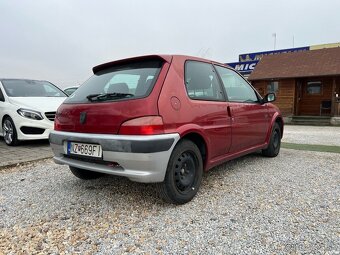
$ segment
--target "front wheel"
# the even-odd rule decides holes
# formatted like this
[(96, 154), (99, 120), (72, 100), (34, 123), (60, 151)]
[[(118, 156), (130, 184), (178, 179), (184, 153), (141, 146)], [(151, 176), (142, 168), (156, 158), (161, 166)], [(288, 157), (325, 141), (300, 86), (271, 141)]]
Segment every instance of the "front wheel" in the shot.
[(198, 191), (202, 179), (203, 171), (203, 164), (202, 157), (200, 151), (196, 145), (192, 142), (188, 140), (183, 140), (178, 143), (174, 149), (170, 157), (165, 177), (164, 182), (157, 184), (158, 186), (159, 193), (162, 199), (168, 202), (176, 204), (183, 204), (188, 202), (195, 196)]
[(278, 123), (275, 123), (273, 127), (269, 143), (267, 148), (263, 150), (262, 149), (262, 154), (267, 157), (275, 157), (279, 154), (281, 142), (281, 131), (280, 127)]
[(15, 125), (13, 121), (10, 117), (6, 117), (3, 122), (2, 125), (3, 135), (5, 143), (10, 146), (14, 146), (19, 144), (19, 140), (17, 138), (17, 134)]

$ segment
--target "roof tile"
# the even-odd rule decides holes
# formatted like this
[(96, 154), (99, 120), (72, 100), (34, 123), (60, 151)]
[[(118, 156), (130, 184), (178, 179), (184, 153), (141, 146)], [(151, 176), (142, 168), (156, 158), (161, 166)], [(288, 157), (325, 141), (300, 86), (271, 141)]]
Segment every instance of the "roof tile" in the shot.
[(313, 50), (301, 52), (296, 52), (264, 56), (247, 79), (252, 80), (275, 79), (282, 78), (309, 77), (316, 76), (321, 76), (340, 75), (340, 46), (335, 48), (330, 48), (318, 50)]

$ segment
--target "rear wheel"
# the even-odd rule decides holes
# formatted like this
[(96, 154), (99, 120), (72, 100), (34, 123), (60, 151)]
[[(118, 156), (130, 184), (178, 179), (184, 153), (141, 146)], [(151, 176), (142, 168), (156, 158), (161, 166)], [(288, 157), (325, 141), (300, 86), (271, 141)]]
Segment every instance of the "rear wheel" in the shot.
[(197, 146), (192, 142), (188, 140), (183, 140), (178, 143), (175, 148), (171, 155), (167, 168), (166, 175), (163, 183), (157, 184), (158, 188), (161, 198), (167, 202), (178, 204), (183, 204), (188, 202), (195, 196), (199, 189), (202, 178), (203, 170), (203, 166), (202, 157), (200, 152)]
[(270, 157), (275, 157), (279, 154), (281, 142), (281, 131), (280, 127), (278, 123), (275, 123), (273, 127), (269, 143), (267, 149), (262, 150), (262, 154), (265, 156)]
[(5, 143), (10, 146), (14, 146), (19, 144), (19, 140), (17, 139), (17, 135), (16, 128), (13, 121), (10, 117), (6, 117), (3, 122), (2, 125), (3, 135)]
[(74, 175), (79, 178), (85, 180), (95, 179), (100, 177), (104, 175), (103, 173), (100, 173), (86, 170), (70, 166), (70, 170), (73, 174)]

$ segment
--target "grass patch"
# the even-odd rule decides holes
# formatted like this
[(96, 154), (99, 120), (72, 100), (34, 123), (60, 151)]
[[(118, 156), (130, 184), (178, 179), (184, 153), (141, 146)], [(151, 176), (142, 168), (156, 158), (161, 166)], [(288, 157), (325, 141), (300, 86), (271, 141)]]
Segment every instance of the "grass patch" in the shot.
[(314, 151), (323, 152), (340, 153), (340, 146), (334, 146), (322, 145), (302, 144), (286, 143), (282, 142), (281, 146), (282, 148), (299, 150)]

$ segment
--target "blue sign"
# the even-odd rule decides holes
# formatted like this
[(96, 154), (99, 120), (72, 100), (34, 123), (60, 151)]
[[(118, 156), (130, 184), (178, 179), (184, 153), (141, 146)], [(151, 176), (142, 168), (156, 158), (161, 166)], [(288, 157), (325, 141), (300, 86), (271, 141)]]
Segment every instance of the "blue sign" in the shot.
[(310, 46), (306, 46), (308, 47), (304, 47), (285, 49), (269, 51), (258, 52), (242, 54), (239, 55), (239, 62), (228, 63), (226, 64), (230, 66), (233, 68), (237, 71), (244, 75), (246, 74), (250, 74), (254, 69), (259, 61), (261, 60), (263, 56), (270, 55), (286, 53), (293, 52), (299, 52), (312, 50)]
[(279, 54), (283, 53), (294, 52), (309, 51), (310, 49), (310, 47), (308, 45), (307, 47), (303, 47), (286, 49), (269, 51), (260, 52), (243, 54), (239, 55), (239, 62), (260, 61), (263, 56), (268, 55)]
[(238, 62), (228, 63), (226, 64), (233, 68), (242, 74), (248, 74), (252, 72), (259, 61), (258, 60), (256, 61), (250, 61)]

